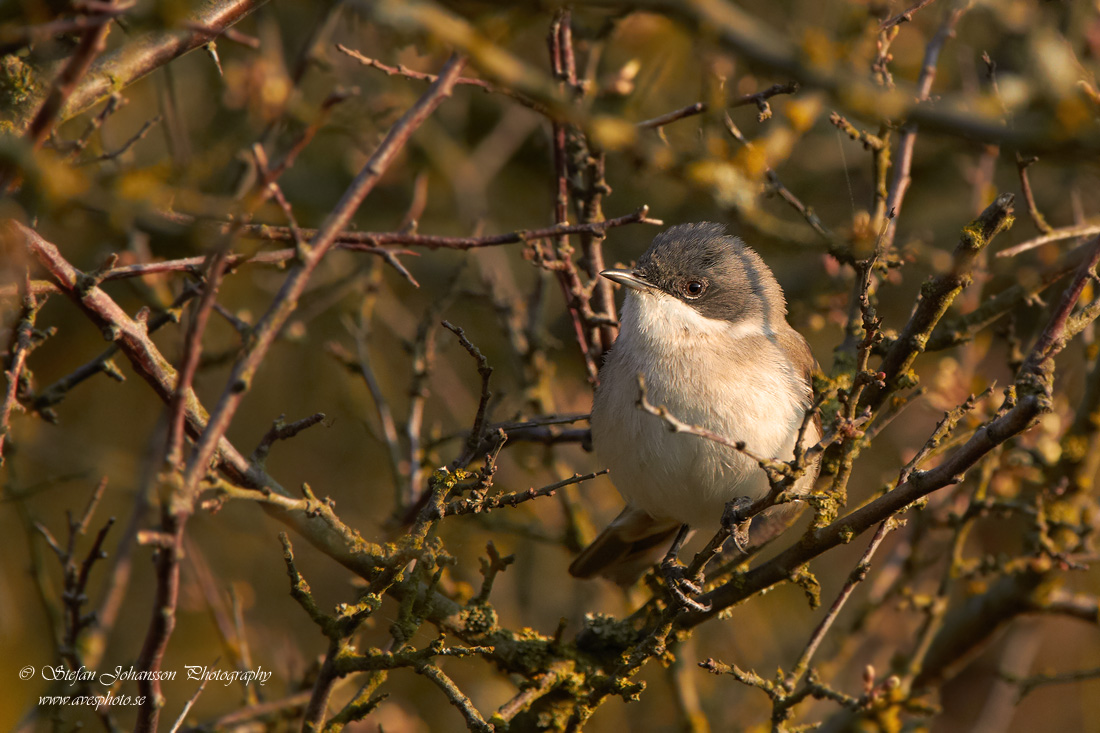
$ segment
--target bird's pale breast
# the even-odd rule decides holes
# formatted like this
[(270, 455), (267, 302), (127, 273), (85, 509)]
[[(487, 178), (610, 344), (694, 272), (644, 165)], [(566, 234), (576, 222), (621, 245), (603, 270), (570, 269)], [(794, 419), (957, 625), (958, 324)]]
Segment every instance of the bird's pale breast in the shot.
[[(769, 488), (764, 472), (744, 454), (703, 437), (670, 431), (665, 421), (638, 408), (637, 374), (644, 374), (650, 404), (666, 407), (678, 420), (705, 428), (732, 441), (743, 441), (751, 452), (773, 458), (790, 459), (810, 396), (809, 389), (765, 323), (732, 323), (705, 318), (689, 306), (667, 295), (629, 295), (624, 305), (621, 332), (604, 366), (592, 413), (593, 443), (600, 461), (610, 469), (613, 482), (627, 501), (659, 518), (668, 517), (700, 528), (716, 524), (727, 501), (742, 496), (759, 497)], [(806, 435), (808, 445), (817, 441), (816, 435)], [(776, 327), (790, 329), (785, 320)]]

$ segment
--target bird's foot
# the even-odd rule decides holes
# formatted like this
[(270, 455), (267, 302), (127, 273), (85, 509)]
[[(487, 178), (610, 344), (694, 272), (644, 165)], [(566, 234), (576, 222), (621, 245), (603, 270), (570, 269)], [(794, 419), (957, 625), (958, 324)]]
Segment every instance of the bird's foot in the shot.
[(661, 573), (665, 580), (667, 588), (672, 604), (679, 609), (703, 612), (710, 610), (711, 605), (698, 602), (691, 597), (703, 594), (703, 589), (697, 578), (687, 578), (685, 572), (686, 568), (674, 557), (666, 557), (660, 564)]
[(752, 519), (745, 519), (744, 515), (754, 502), (746, 497), (739, 497), (728, 502), (725, 506), (721, 522), (723, 528), (729, 531), (731, 540), (738, 551), (742, 554), (747, 554), (749, 539), (749, 529)]

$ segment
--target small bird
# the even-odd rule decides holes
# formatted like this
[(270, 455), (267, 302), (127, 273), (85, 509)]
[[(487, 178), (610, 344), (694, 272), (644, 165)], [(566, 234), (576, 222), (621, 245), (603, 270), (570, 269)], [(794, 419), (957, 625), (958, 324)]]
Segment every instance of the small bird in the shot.
[[(603, 364), (591, 414), (592, 442), (597, 455), (628, 505), (570, 565), (570, 574), (582, 578), (602, 575), (622, 584), (630, 584), (663, 553), (682, 526), (716, 531), (727, 503), (738, 498), (758, 499), (769, 491), (769, 482), (763, 469), (745, 453), (698, 435), (671, 432), (663, 419), (638, 408), (640, 374), (644, 379), (649, 403), (664, 406), (674, 418), (739, 443), (756, 456), (790, 461), (812, 397), (811, 376), (817, 365), (805, 340), (787, 323), (785, 298), (775, 276), (755, 251), (714, 222), (677, 225), (658, 235), (633, 269), (610, 269), (600, 274), (628, 288), (620, 317), (620, 331)], [(805, 429), (803, 445), (808, 448), (821, 440), (820, 418), (816, 416)], [(794, 485), (794, 492), (809, 492), (819, 468), (814, 464)]]

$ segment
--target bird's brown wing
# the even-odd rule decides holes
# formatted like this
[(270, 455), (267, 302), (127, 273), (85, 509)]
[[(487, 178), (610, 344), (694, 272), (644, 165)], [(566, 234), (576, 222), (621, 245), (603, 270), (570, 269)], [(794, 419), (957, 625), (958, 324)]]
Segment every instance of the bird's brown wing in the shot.
[(672, 520), (660, 520), (637, 508), (628, 505), (577, 557), (569, 567), (570, 574), (579, 578), (589, 578), (599, 575), (605, 577), (622, 586), (630, 585), (665, 553), (680, 525)]

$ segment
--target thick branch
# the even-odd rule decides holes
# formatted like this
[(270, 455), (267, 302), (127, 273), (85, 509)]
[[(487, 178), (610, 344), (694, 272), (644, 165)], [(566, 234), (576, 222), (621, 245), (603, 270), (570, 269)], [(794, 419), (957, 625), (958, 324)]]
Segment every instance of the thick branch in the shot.
[[(60, 121), (72, 118), (118, 90), (125, 87), (182, 55), (202, 46), (259, 7), (265, 4), (268, 0), (222, 0), (200, 5), (202, 9), (183, 24), (188, 30), (171, 30), (150, 32), (131, 40), (118, 50), (100, 57), (91, 67), (67, 97), (58, 114)], [(34, 97), (10, 112), (12, 124), (19, 130), (29, 129), (32, 114), (40, 105), (42, 97)]]

